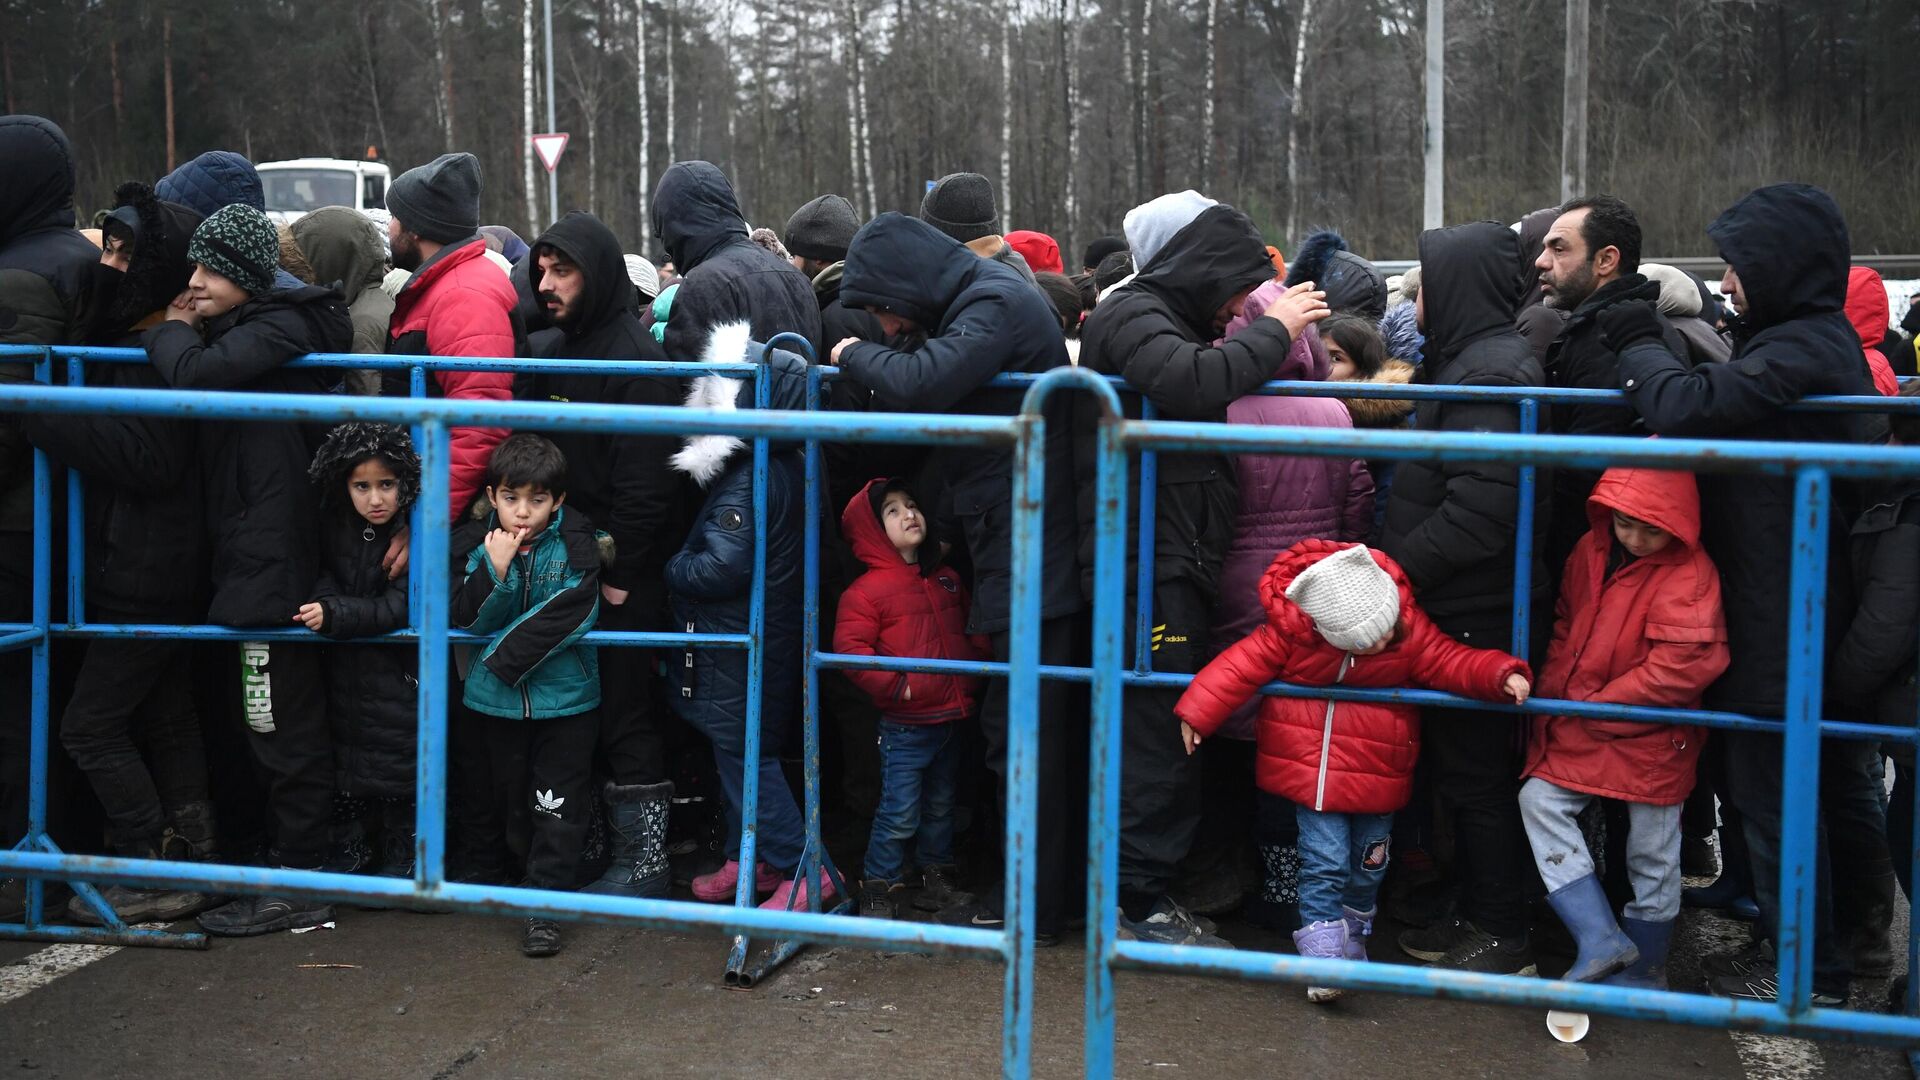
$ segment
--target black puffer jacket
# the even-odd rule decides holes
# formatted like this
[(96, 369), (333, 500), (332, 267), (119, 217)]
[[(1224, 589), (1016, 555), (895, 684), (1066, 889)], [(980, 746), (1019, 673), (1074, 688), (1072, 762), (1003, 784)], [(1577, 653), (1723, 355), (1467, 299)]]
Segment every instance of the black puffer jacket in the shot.
[[(1443, 630), (1492, 632), (1511, 619), (1519, 471), (1513, 466), (1461, 462), (1406, 461), (1398, 468), (1384, 517), (1380, 546), (1404, 568), (1425, 610)], [(1424, 304), (1428, 326), (1424, 374), (1431, 383), (1448, 386), (1541, 386), (1544, 380), (1532, 350), (1514, 328), (1519, 284), (1515, 276), (1518, 241), (1511, 229), (1490, 221), (1425, 232), (1420, 243)], [(1417, 427), (1424, 431), (1513, 433), (1518, 430), (1518, 407), (1510, 404), (1428, 401), (1416, 407)], [(1544, 567), (1535, 558), (1535, 595), (1544, 600)]]
[[(217, 625), (284, 628), (299, 605), (309, 600), (318, 564), (317, 514), (306, 474), (318, 433), (290, 423), (211, 422), (200, 426), (199, 458), (213, 562), (213, 596), (207, 618)], [(205, 337), (183, 322), (164, 322), (145, 333), (143, 340), (150, 362), (168, 386), (180, 389), (319, 394), (332, 383), (325, 368), (285, 368), (287, 361), (310, 352), (348, 352), (352, 342), (352, 323), (345, 304), (331, 287), (305, 286), (253, 298), (207, 324)]]
[[(402, 645), (335, 645), (325, 651), (328, 674), (328, 702), (338, 783), (342, 792), (365, 797), (411, 798), (415, 790), (417, 735), (417, 650)], [(407, 579), (390, 580), (382, 564), (395, 524), (372, 526), (346, 508), (324, 513), (321, 568), (312, 593), (327, 614), (320, 633), (337, 640), (374, 636), (406, 627), (408, 620)]]
[[(191, 422), (129, 415), (94, 416), (27, 413), (18, 418), (27, 440), (85, 478), (87, 600), (91, 616), (101, 621), (198, 622), (204, 614), (206, 549), (198, 483), (194, 480), (195, 432)], [(146, 185), (122, 185), (117, 204), (135, 208), (139, 229), (133, 256), (125, 273), (94, 263), (92, 328), (86, 344), (137, 349), (142, 341), (136, 325), (156, 323), (186, 284), (193, 268), (186, 251), (200, 216), (182, 206), (156, 201)], [(164, 386), (157, 373), (145, 364), (95, 363), (84, 369), (87, 386), (129, 389), (154, 389)]]
[[(391, 580), (382, 563), (394, 530), (417, 497), (420, 481), (420, 461), (404, 429), (390, 425), (351, 423), (338, 426), (316, 453), (309, 472), (321, 505), (321, 562), (313, 597), (325, 614), (319, 632), (336, 642), (375, 636), (401, 629), (408, 624), (408, 580)], [(417, 739), (417, 650), (403, 645), (336, 645), (325, 650), (328, 679), (328, 702), (338, 790), (362, 797), (409, 799), (414, 795)], [(347, 486), (356, 466), (373, 458), (381, 461), (396, 474), (396, 512), (384, 523), (373, 525), (354, 512)]]
[[(1749, 306), (1734, 322), (1736, 350), (1731, 362), (1690, 367), (1662, 346), (1635, 344), (1620, 352), (1621, 383), (1651, 432), (1665, 436), (1863, 444), (1875, 441), (1885, 425), (1856, 414), (1786, 412), (1787, 406), (1808, 395), (1874, 395), (1862, 348), (1843, 311), (1851, 248), (1844, 218), (1829, 194), (1805, 184), (1781, 184), (1755, 190), (1726, 210), (1707, 230), (1739, 277)], [(1721, 571), (1732, 661), (1705, 696), (1709, 707), (1779, 716), (1785, 705), (1788, 608), (1785, 578), (1791, 564), (1793, 479), (1727, 473), (1699, 475), (1704, 545)], [(1852, 607), (1844, 559), (1831, 558), (1827, 599), (1829, 641), (1836, 640)], [(1844, 499), (1834, 513), (1833, 551), (1842, 550), (1849, 507)]]
[[(727, 435), (689, 436), (672, 464), (707, 492), (684, 546), (667, 561), (664, 574), (678, 630), (693, 634), (747, 634), (754, 572), (753, 453), (751, 444)], [(804, 464), (795, 448), (770, 445), (766, 507), (766, 559), (762, 725), (768, 753), (777, 753), (799, 712), (804, 490)], [(686, 649), (684, 662), (670, 665), (674, 707), (681, 717), (711, 738), (738, 748), (747, 704), (747, 662), (743, 649)], [(693, 381), (686, 403), (690, 406), (726, 410), (754, 408), (754, 389), (751, 381), (706, 375)], [(771, 358), (770, 405), (776, 409), (799, 409), (804, 403), (806, 361), (795, 354), (775, 350)], [(717, 328), (704, 354), (705, 363), (725, 363), (758, 358), (765, 346), (750, 342), (744, 323)]]
[[(82, 345), (88, 328), (88, 303), (100, 252), (74, 229), (74, 166), (67, 138), (57, 125), (39, 116), (0, 116), (0, 208), (0, 345)], [(27, 531), (33, 527), (32, 453), (16, 422), (9, 418), (0, 421), (0, 531)], [(31, 362), (0, 362), (0, 382), (32, 382)]]
[[(615, 435), (560, 430), (548, 433), (568, 461), (568, 502), (614, 539), (615, 560), (601, 569), (601, 583), (632, 593), (628, 603), (641, 605), (650, 623), (660, 615), (665, 597), (660, 575), (667, 558), (678, 549), (687, 527), (682, 482), (668, 462), (681, 445), (673, 435)], [(585, 281), (580, 313), (554, 334), (545, 334), (538, 356), (553, 358), (665, 361), (665, 355), (635, 314), (635, 292), (629, 281), (617, 237), (592, 214), (571, 212), (535, 241), (535, 251), (549, 246), (582, 270)], [(680, 379), (630, 375), (535, 374), (516, 381), (516, 397), (532, 400), (631, 405), (679, 406), (685, 393)]]
[[(1569, 315), (1566, 324), (1547, 351), (1544, 369), (1549, 387), (1612, 390), (1619, 386), (1617, 353), (1602, 339), (1597, 315), (1610, 306), (1627, 300), (1658, 302), (1661, 287), (1635, 272), (1603, 285)], [(1552, 531), (1546, 559), (1554, 580), (1578, 541), (1588, 531), (1587, 499), (1601, 475), (1595, 471), (1560, 469), (1552, 471), (1551, 488)], [(1555, 434), (1609, 436), (1644, 435), (1644, 427), (1635, 411), (1621, 405), (1557, 405), (1550, 410), (1550, 430)], [(1666, 346), (1678, 357), (1688, 356), (1686, 339), (1662, 316)]]
[(1920, 480), (1908, 480), (1886, 493), (1852, 525), (1847, 561), (1857, 605), (1837, 645), (1830, 652), (1824, 681), (1837, 718), (1910, 727), (1916, 712), (1916, 649), (1920, 647)]
[[(1233, 297), (1274, 277), (1261, 234), (1246, 215), (1228, 205), (1211, 206), (1167, 241), (1148, 267), (1094, 308), (1083, 326), (1081, 365), (1103, 374), (1120, 376), (1141, 393), (1121, 396), (1129, 417), (1139, 417), (1141, 396), (1153, 403), (1161, 419), (1225, 423), (1228, 405), (1272, 378), (1287, 358), (1292, 339), (1277, 319), (1257, 318), (1232, 338), (1215, 345), (1214, 314)], [(1203, 589), (1209, 604), (1233, 533), (1238, 499), (1232, 458), (1221, 453), (1158, 456), (1154, 548), (1156, 581), (1187, 579)], [(1092, 446), (1099, 408), (1084, 394), (1075, 404), (1080, 441), (1078, 499), (1082, 570), (1091, 572), (1096, 470)], [(1138, 491), (1138, 456), (1132, 458), (1129, 490)], [(1137, 544), (1130, 535), (1127, 559), (1134, 564)]]
[[(1002, 373), (1039, 373), (1069, 363), (1059, 322), (1043, 295), (1010, 268), (983, 258), (919, 219), (888, 212), (863, 226), (850, 247), (841, 290), (842, 303), (887, 309), (923, 328), (925, 341), (908, 351), (865, 341), (843, 351), (840, 362), (846, 376), (873, 391), (876, 410), (1006, 416), (1019, 412), (1023, 390), (985, 388), (985, 382)], [(1006, 631), (1010, 622), (1013, 452), (1005, 448), (960, 447), (935, 451), (924, 471), (945, 486), (931, 515), (940, 534), (962, 538), (974, 570), (974, 600), (968, 626), (970, 634)], [(1071, 402), (1061, 393), (1046, 408), (1046, 467), (1043, 503), (1041, 610), (1045, 618), (1071, 614), (1081, 606), (1076, 565), (1075, 481)]]
[(814, 346), (816, 360), (823, 357), (820, 313), (810, 281), (792, 264), (751, 241), (733, 189), (721, 169), (701, 160), (673, 163), (660, 177), (651, 206), (653, 228), (683, 279), (671, 309), (664, 344), (669, 358), (682, 359), (700, 354), (714, 328), (743, 320), (750, 324), (754, 340), (764, 342), (783, 332), (799, 334)]

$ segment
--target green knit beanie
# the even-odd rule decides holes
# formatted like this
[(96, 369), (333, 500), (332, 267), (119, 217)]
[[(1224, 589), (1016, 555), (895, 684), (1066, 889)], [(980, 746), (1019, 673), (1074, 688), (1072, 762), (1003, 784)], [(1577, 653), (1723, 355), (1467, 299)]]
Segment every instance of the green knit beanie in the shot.
[(203, 222), (194, 233), (188, 253), (191, 260), (229, 279), (251, 295), (258, 296), (272, 291), (276, 271), (280, 263), (280, 246), (277, 230), (263, 212), (245, 204), (236, 203), (221, 208)]

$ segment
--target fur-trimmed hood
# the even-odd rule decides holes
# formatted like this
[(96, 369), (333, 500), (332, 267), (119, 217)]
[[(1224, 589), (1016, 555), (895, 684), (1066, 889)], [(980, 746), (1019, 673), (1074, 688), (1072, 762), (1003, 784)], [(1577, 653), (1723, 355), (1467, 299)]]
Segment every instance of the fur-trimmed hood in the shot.
[[(693, 478), (704, 489), (723, 473), (735, 455), (750, 448), (749, 442), (734, 435), (703, 434), (686, 436), (683, 448), (671, 457), (673, 468)], [(754, 408), (753, 381), (716, 374), (692, 379), (685, 403), (689, 407), (729, 412)], [(769, 399), (771, 409), (799, 410), (804, 408), (806, 362), (801, 356), (775, 349), (765, 358), (771, 383)], [(713, 328), (700, 359), (705, 364), (756, 362), (767, 347), (752, 340), (750, 324), (738, 321)]]
[[(1401, 426), (1413, 411), (1414, 403), (1408, 400), (1372, 398), (1350, 398), (1344, 400), (1355, 428), (1391, 428)], [(1379, 372), (1365, 382), (1371, 385), (1406, 385), (1414, 382), (1417, 370), (1414, 366), (1396, 358), (1389, 358)]]

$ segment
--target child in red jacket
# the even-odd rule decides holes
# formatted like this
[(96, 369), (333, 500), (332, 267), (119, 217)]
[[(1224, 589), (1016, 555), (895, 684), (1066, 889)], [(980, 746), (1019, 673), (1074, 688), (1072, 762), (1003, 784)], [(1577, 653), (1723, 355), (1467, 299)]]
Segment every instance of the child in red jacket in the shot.
[[(1361, 546), (1310, 538), (1279, 554), (1259, 585), (1268, 620), (1203, 668), (1176, 705), (1189, 753), (1266, 683), (1278, 679), (1311, 686), (1341, 685), (1362, 688), (1422, 686), (1478, 699), (1526, 701), (1531, 673), (1525, 662), (1494, 650), (1471, 649), (1440, 632), (1416, 604), (1403, 570), (1384, 553)], [(1261, 790), (1294, 802), (1299, 834), (1299, 906), (1302, 925), (1293, 938), (1300, 956), (1365, 960), (1377, 892), (1388, 865), (1392, 813), (1408, 802), (1418, 753), (1418, 708), (1414, 705), (1268, 697), (1259, 706), (1256, 778)], [(1321, 1003), (1340, 996), (1337, 988), (1309, 987), (1308, 1000)]]
[[(1578, 942), (1578, 955), (1564, 979), (1665, 989), (1664, 960), (1680, 901), (1680, 819), (1706, 732), (1701, 727), (1562, 717), (1534, 718), (1520, 797), (1523, 820), (1551, 904)], [(1651, 707), (1692, 708), (1730, 662), (1718, 572), (1699, 542), (1700, 516), (1696, 482), (1689, 473), (1617, 468), (1603, 474), (1587, 503), (1591, 527), (1567, 562), (1539, 692), (1545, 697)], [(1623, 800), (1628, 808), (1627, 863), (1636, 896), (1619, 924), (1596, 875), (1576, 817), (1595, 796)]]
[[(891, 919), (898, 911), (892, 894), (903, 887), (906, 841), (913, 838), (924, 884), (915, 906), (931, 912), (973, 900), (956, 889), (953, 859), (953, 811), (958, 757), (953, 724), (974, 712), (982, 681), (979, 677), (850, 669), (844, 673), (871, 697), (880, 712), (879, 733), (883, 785), (866, 854), (861, 914)], [(927, 548), (927, 525), (904, 482), (883, 478), (871, 481), (845, 506), (841, 533), (869, 569), (841, 595), (834, 637), (834, 651), (850, 654), (948, 660), (981, 660), (988, 655), (986, 642), (967, 636), (968, 595), (956, 572), (939, 564), (938, 548)]]

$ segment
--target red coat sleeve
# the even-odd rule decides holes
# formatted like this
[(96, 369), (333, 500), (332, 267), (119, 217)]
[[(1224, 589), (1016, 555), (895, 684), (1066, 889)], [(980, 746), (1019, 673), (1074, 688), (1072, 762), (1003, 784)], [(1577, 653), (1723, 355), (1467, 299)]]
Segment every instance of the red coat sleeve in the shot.
[(1203, 736), (1212, 736), (1235, 711), (1255, 696), (1259, 687), (1278, 678), (1284, 669), (1290, 646), (1288, 641), (1270, 625), (1262, 624), (1246, 637), (1222, 653), (1204, 667), (1180, 698), (1175, 708), (1176, 715)]
[(1506, 700), (1503, 684), (1510, 675), (1518, 673), (1532, 681), (1531, 670), (1526, 662), (1497, 650), (1471, 648), (1440, 631), (1421, 612), (1411, 613), (1415, 624), (1408, 644), (1413, 648), (1413, 678), (1420, 685), (1464, 697), (1493, 701)]
[[(882, 655), (879, 649), (880, 617), (871, 597), (859, 580), (843, 592), (838, 608), (833, 643), (834, 652), (851, 655), (874, 656)], [(843, 669), (842, 673), (882, 708), (892, 700), (907, 683), (906, 675), (900, 672), (875, 670)]]
[[(426, 326), (428, 352), (435, 356), (460, 356), (490, 358), (512, 358), (516, 348), (510, 315), (497, 298), (471, 288), (453, 288), (437, 299)], [(485, 427), (454, 427), (450, 429), (452, 467), (450, 507), (453, 521), (460, 521), (485, 482), (485, 471), (493, 449), (510, 435), (509, 429)], [(513, 376), (509, 373), (473, 372), (438, 372), (434, 376), (447, 399), (511, 401)]]

